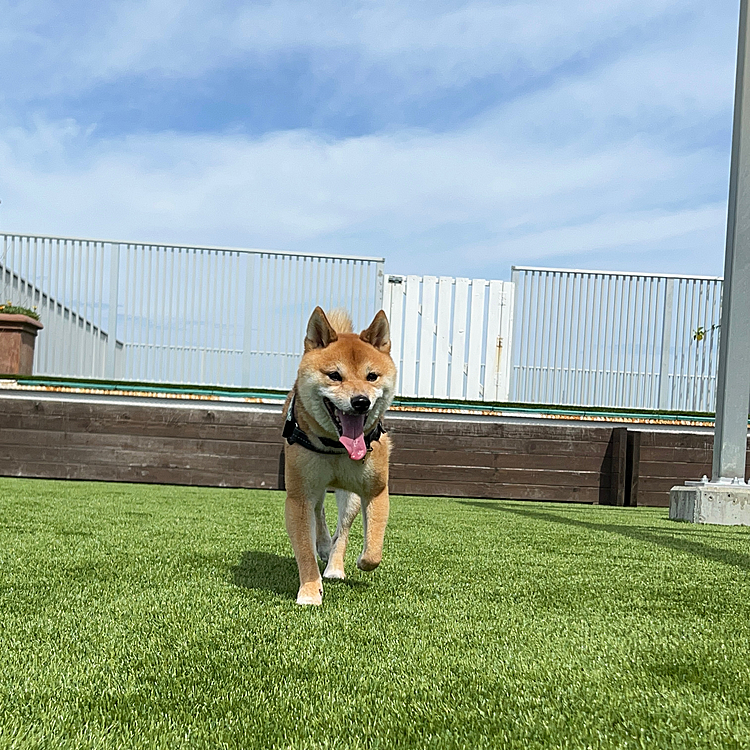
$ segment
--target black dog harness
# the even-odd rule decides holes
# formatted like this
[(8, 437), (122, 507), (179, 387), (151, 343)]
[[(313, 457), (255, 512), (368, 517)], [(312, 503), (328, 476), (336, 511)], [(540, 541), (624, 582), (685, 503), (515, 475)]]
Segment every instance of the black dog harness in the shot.
[[(346, 450), (339, 441), (319, 436), (314, 436), (324, 445), (331, 449), (326, 451), (314, 445), (306, 433), (301, 430), (294, 415), (295, 394), (292, 398), (286, 417), (282, 434), (290, 445), (296, 443), (309, 450), (320, 454), (331, 455), (348, 455)], [(374, 428), (364, 436), (368, 453), (372, 451), (371, 443), (378, 440), (381, 436), (387, 432), (379, 420)]]

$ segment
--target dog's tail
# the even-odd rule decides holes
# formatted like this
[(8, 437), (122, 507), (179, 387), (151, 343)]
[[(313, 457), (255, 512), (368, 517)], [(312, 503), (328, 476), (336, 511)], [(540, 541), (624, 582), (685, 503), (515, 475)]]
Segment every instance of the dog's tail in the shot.
[(336, 308), (327, 313), (326, 316), (330, 324), (337, 333), (353, 333), (353, 324), (350, 316), (348, 312), (341, 308)]

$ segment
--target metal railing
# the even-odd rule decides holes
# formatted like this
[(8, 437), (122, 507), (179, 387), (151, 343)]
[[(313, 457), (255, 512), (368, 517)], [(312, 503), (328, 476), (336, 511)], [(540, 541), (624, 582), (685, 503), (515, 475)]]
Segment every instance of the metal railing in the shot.
[(383, 258), (314, 255), (302, 253), (79, 239), (0, 233), (0, 272), (3, 297), (18, 304), (37, 307), (45, 327), (39, 336), (35, 368), (36, 374), (161, 382), (287, 388), (292, 384), (303, 343), (306, 322), (314, 306), (347, 308), (358, 326), (365, 327), (382, 303)]
[(365, 327), (382, 304), (391, 320), (401, 395), (694, 411), (713, 411), (715, 403), (722, 279), (710, 277), (513, 267), (512, 282), (409, 276), (385, 285), (381, 258), (329, 256), (287, 252), (139, 243), (0, 233), (0, 299), (38, 309), (45, 327), (38, 339), (34, 372), (44, 375), (160, 382), (286, 388), (293, 382), (307, 319), (314, 305), (349, 309), (357, 328)]
[(664, 409), (672, 411), (712, 411), (715, 405), (722, 278), (538, 268), (513, 267), (512, 276), (516, 292), (513, 368), (510, 397), (514, 401), (575, 405)]

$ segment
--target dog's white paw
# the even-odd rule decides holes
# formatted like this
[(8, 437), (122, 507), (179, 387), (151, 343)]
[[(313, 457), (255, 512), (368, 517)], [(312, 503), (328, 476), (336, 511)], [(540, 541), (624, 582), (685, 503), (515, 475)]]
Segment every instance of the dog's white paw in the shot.
[(321, 584), (308, 584), (299, 588), (296, 604), (305, 606), (307, 605), (320, 606), (322, 603), (323, 590)]
[(323, 574), (323, 578), (327, 579), (338, 580), (345, 580), (345, 573), (343, 569), (338, 569), (328, 565), (325, 570)]

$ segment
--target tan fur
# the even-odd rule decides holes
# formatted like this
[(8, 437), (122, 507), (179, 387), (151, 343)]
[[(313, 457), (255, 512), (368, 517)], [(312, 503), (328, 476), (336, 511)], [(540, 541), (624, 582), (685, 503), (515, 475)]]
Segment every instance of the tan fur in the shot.
[(332, 328), (338, 333), (353, 333), (353, 324), (350, 316), (348, 312), (341, 308), (337, 308), (327, 313), (326, 316)]
[[(364, 527), (364, 548), (356, 564), (363, 570), (373, 570), (381, 563), (384, 537), (389, 511), (388, 468), (391, 445), (388, 435), (382, 435), (363, 460), (353, 460), (347, 455), (324, 455), (313, 452), (297, 444), (285, 445), (285, 474), (287, 494), (285, 512), (286, 526), (298, 565), (300, 583), (297, 604), (321, 605), (323, 589), (316, 554), (327, 563), (323, 578), (344, 579), (344, 556), (351, 526), (361, 507)], [(351, 332), (351, 319), (344, 311), (334, 311), (329, 318), (317, 307), (308, 323), (305, 347), (294, 388), (288, 397), (285, 412), (296, 393), (295, 416), (300, 427), (315, 445), (324, 448), (318, 437), (338, 440), (338, 433), (323, 402), (324, 395), (342, 410), (357, 395), (365, 396), (372, 402), (363, 427), (366, 433), (373, 429), (390, 404), (395, 390), (396, 368), (391, 358), (388, 321), (383, 311), (379, 312), (369, 327), (359, 335)], [(328, 488), (336, 490), (338, 517), (336, 533), (332, 539), (325, 518), (323, 501)], [(334, 371), (341, 373), (342, 382), (333, 382), (328, 374)], [(378, 379), (373, 382), (367, 380), (368, 371), (377, 373)]]

